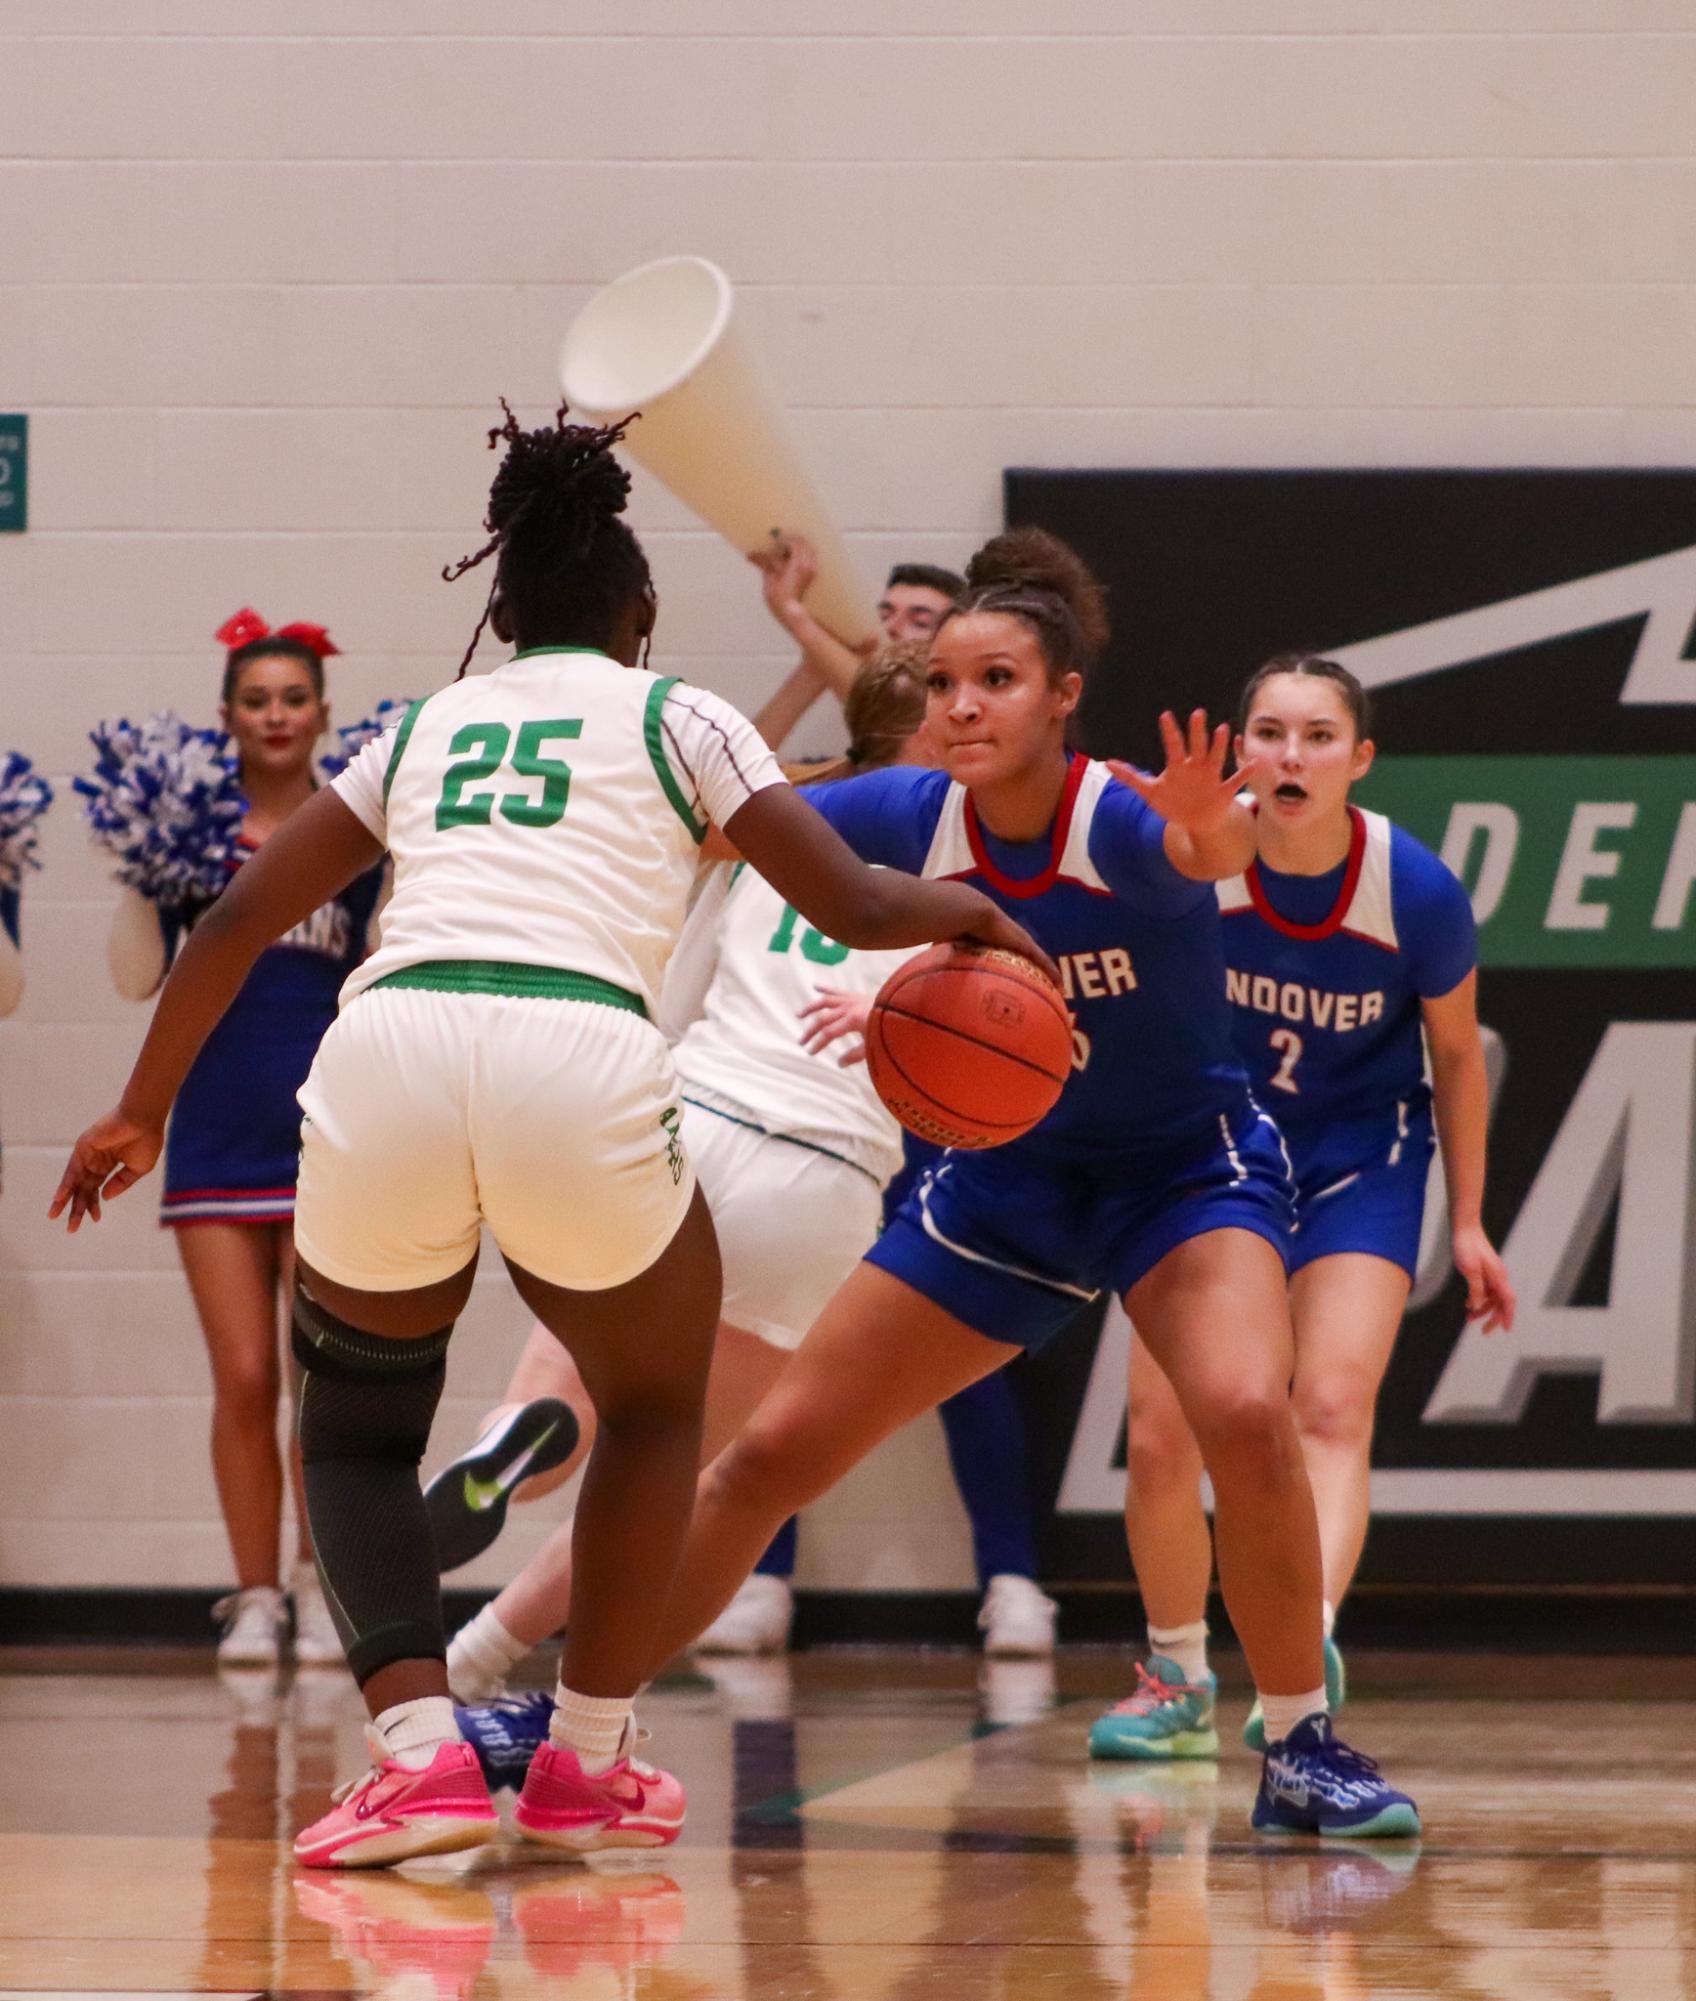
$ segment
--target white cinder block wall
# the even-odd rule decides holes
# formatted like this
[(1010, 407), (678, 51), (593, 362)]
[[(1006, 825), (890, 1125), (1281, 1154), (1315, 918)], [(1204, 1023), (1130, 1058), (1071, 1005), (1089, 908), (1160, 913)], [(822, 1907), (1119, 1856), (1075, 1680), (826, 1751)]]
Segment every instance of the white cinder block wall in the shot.
[[(727, 266), (815, 469), (870, 576), (896, 556), (958, 561), (996, 523), (1004, 464), (1687, 463), (1694, 452), (1696, 19), (1687, 0), (871, 0), (700, 0), (4, 0), (0, 7), (0, 409), (32, 413), (31, 530), (0, 538), (0, 748), (23, 748), (57, 779), (77, 768), (89, 720), (168, 704), (210, 722), (219, 660), (210, 633), (238, 605), (326, 622), (346, 651), (332, 678), (343, 720), (447, 676), (481, 604), (477, 580), (447, 590), (437, 570), (477, 542), (496, 396), (545, 412), (560, 332), (590, 290), (643, 258), (692, 249)], [(144, 1022), (107, 990), (101, 944), (112, 893), (63, 792), (24, 908), (29, 993), (0, 1033), (0, 1582), (214, 1584), (228, 1576), (205, 1450), (205, 1369), (182, 1282), (145, 1190), (73, 1243), (42, 1219), (69, 1138), (113, 1096)], [(899, 1442), (815, 1514), (804, 1575), (834, 1585), (963, 1585), (967, 1546), (933, 1426)], [(659, 572), (664, 665), (753, 704), (788, 660), (738, 559), (646, 484), (635, 513)], [(490, 1276), (460, 1334), (439, 1438), (457, 1437), (501, 1381), (524, 1321), (504, 1281)]]

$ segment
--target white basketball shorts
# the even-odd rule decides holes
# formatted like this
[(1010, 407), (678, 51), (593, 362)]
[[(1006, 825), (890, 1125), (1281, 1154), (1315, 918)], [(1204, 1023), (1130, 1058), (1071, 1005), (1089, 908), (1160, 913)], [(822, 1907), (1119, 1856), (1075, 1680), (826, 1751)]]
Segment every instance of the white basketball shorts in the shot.
[(875, 1240), (880, 1220), (881, 1190), (872, 1176), (847, 1162), (754, 1128), (692, 1101), (684, 1107), (689, 1153), (715, 1221), (724, 1269), (722, 1320), (787, 1351), (797, 1347), (819, 1312)]
[(643, 1014), (591, 1001), (377, 986), (354, 998), (327, 1033), (298, 1097), (304, 1114), (294, 1237), (304, 1263), (334, 1281), (370, 1291), (404, 1290), (443, 1280), (464, 1268), (476, 1250), (482, 1222), (511, 1261), (548, 1283), (573, 1290), (604, 1290), (634, 1278), (654, 1263), (684, 1219), (696, 1182), (680, 1134), (681, 1106), (668, 1047)]

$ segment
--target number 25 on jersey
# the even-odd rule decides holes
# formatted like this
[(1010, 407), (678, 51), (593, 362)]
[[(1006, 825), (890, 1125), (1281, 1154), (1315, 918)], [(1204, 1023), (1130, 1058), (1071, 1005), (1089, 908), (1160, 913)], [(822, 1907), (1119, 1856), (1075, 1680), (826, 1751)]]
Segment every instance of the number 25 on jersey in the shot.
[[(562, 760), (540, 754), (552, 739), (574, 740), (582, 736), (582, 719), (531, 720), (519, 726), (515, 743), (508, 726), (497, 722), (472, 722), (461, 727), (452, 737), (448, 751), (457, 761), (447, 766), (434, 818), (439, 831), (461, 826), (488, 826), (497, 804), (501, 817), (514, 825), (531, 828), (549, 828), (563, 819), (569, 795), (572, 768)], [(539, 795), (529, 791), (468, 790), (501, 773), (503, 768), (520, 777), (542, 781)]]

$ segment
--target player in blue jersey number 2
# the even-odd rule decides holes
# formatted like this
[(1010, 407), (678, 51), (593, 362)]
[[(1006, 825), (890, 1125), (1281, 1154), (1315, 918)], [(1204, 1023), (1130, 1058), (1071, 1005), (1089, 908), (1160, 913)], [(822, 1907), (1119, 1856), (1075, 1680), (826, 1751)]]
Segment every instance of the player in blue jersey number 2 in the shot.
[[(1236, 1045), (1260, 1102), (1273, 1113), (1288, 1145), (1298, 1194), (1289, 1291), (1295, 1335), (1294, 1412), (1316, 1504), (1324, 1563), (1327, 1685), (1334, 1707), (1343, 1695), (1342, 1663), (1329, 1630), (1361, 1556), (1369, 1515), (1369, 1465), (1375, 1403), (1415, 1271), (1430, 1155), (1442, 1143), (1455, 1265), (1467, 1288), (1467, 1311), (1489, 1330), (1511, 1327), (1515, 1294), (1482, 1225), (1488, 1085), (1476, 1014), (1476, 932), (1466, 892), (1444, 864), (1402, 829), (1348, 801), (1373, 759), (1367, 698), (1353, 675), (1333, 661), (1281, 654), (1250, 678), (1238, 710), (1238, 751), (1256, 759), (1258, 857), (1244, 874), (1218, 886)], [(1133, 1340), (1126, 1527), (1151, 1632), (1137, 1691), (1096, 1723), (1090, 1746), (1099, 1757), (1209, 1757), (1217, 1747), (1204, 1617), (1212, 1554), (1199, 1491), (1204, 1457), (1185, 1419), (1180, 1385), (1162, 1369), (1158, 1338)], [(1256, 1708), (1243, 1734), (1252, 1749), (1264, 1747), (1266, 1724)], [(1422, 1028), (1435, 1089), (1422, 1074)]]
[(1329, 1734), (1321, 1663), (1321, 1551), (1288, 1393), (1294, 1357), (1284, 1269), (1293, 1198), (1276, 1130), (1255, 1105), (1232, 1041), (1215, 882), (1236, 876), (1253, 860), (1254, 826), (1223, 771), (1228, 731), (1164, 721), (1168, 764), (1155, 779), (1068, 753), (1065, 730), (1105, 631), (1097, 585), (1065, 545), (1028, 529), (995, 539), (972, 562), (964, 604), (942, 622), (929, 655), (928, 729), (943, 770), (888, 769), (819, 789), (813, 802), (864, 859), (932, 878), (970, 880), (1021, 921), (1061, 966), (1076, 1021), (1074, 1073), (1055, 1108), (1029, 1135), (988, 1153), (951, 1153), (923, 1180), (828, 1306), (740, 1436), (707, 1468), (661, 1635), (663, 1659), (709, 1625), (787, 1515), (824, 1493), (885, 1436), (1062, 1327), (1105, 1285), (1122, 1295), (1176, 1389), (1215, 1482), (1223, 1582), (1274, 1736), (1254, 1820), (1263, 1830), (1395, 1835), (1418, 1831), (1414, 1805)]

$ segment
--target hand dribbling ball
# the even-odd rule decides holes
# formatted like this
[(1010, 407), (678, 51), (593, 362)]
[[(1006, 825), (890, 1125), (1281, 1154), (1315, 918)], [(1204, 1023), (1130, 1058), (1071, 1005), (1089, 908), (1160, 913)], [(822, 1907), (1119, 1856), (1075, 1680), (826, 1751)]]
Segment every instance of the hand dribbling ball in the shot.
[(954, 943), (936, 945), (897, 968), (874, 1000), (866, 1032), (867, 1061), (874, 1086), (886, 1107), (909, 1132), (936, 1145), (975, 1150), (997, 1146), (1028, 1132), (1053, 1108), (1070, 1073), (1073, 1045), (1071, 1017), (1059, 990), (1031, 961), (1005, 950)]

